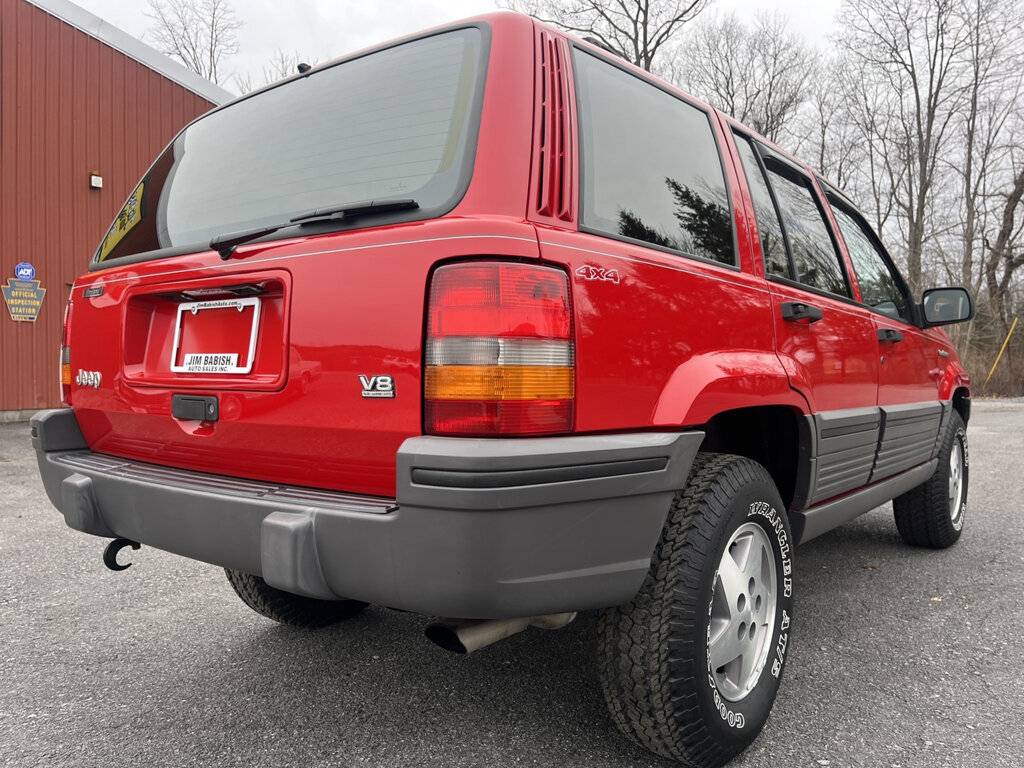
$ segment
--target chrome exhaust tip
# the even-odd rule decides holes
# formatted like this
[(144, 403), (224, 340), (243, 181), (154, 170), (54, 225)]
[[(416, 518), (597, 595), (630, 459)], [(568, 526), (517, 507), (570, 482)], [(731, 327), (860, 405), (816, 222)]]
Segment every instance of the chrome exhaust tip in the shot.
[(425, 631), (426, 637), (433, 643), (450, 652), (462, 655), (474, 652), (501, 640), (522, 632), (530, 626), (546, 629), (559, 629), (571, 623), (577, 615), (573, 612), (540, 616), (490, 620), (475, 620), (459, 622), (439, 622), (430, 624)]

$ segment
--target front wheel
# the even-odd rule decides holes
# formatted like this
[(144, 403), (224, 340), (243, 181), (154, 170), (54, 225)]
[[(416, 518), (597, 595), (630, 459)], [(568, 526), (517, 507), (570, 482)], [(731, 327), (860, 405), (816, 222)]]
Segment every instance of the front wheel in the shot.
[(952, 411), (941, 435), (937, 469), (933, 476), (923, 484), (894, 499), (893, 506), (896, 525), (903, 539), (910, 545), (939, 549), (949, 547), (961, 537), (967, 509), (967, 496), (969, 476), (969, 463), (966, 427), (959, 413)]
[(603, 611), (599, 624), (599, 664), (604, 696), (615, 724), (628, 738), (658, 754), (701, 768), (723, 765), (752, 742), (765, 723), (777, 693), (789, 643), (792, 615), (791, 532), (782, 501), (768, 472), (757, 462), (733, 455), (698, 454), (686, 487), (677, 494), (642, 589), (630, 603)]

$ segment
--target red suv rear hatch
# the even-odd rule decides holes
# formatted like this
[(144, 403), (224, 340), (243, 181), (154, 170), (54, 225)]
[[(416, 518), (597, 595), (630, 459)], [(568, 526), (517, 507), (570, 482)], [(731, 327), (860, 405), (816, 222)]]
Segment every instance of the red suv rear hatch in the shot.
[[(457, 204), (469, 184), (480, 114), (488, 41), (486, 26), (473, 25), (430, 35), (323, 68), (217, 110), (187, 127), (155, 162), (129, 198), (98, 249), (90, 274), (76, 285), (69, 345), (71, 369), (98, 372), (72, 388), (71, 401), (92, 450), (214, 473), (387, 496), (393, 494), (395, 451), (405, 437), (421, 432), (420, 377), (424, 292), (436, 260), (473, 251), (470, 222), (440, 218)], [(216, 398), (217, 420), (173, 417), (174, 395)], [(208, 248), (212, 239), (252, 230), (252, 239), (222, 260)], [(404, 204), (378, 213), (374, 202), (397, 198)], [(524, 245), (514, 237), (488, 252)]]

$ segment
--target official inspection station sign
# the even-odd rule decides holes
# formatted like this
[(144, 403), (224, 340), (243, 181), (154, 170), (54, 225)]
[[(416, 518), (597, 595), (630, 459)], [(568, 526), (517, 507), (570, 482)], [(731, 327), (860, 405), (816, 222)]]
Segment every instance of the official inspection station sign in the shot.
[(27, 262), (21, 262), (16, 265), (14, 269), (15, 278), (8, 278), (7, 283), (1, 290), (10, 315), (13, 320), (19, 322), (35, 322), (41, 309), (46, 289), (41, 287), (41, 281), (36, 279), (36, 271), (33, 265)]

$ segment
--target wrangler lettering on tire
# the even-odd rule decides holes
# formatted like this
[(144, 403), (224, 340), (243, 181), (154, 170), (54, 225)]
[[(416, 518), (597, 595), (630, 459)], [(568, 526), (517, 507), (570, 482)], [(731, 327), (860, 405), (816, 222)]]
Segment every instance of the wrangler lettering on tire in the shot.
[(721, 766), (753, 741), (765, 723), (781, 680), (792, 623), (792, 546), (789, 525), (779, 494), (768, 472), (757, 462), (733, 455), (704, 453), (696, 457), (687, 486), (677, 493), (643, 587), (635, 599), (625, 605), (603, 611), (599, 624), (599, 663), (603, 692), (613, 720), (625, 735), (642, 746), (691, 766)]

